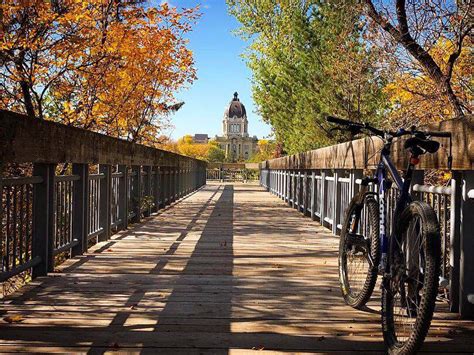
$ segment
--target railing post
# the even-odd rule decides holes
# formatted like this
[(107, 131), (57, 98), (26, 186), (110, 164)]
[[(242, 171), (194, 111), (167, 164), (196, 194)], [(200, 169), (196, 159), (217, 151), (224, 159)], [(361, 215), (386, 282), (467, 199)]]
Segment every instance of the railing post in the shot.
[(131, 208), (135, 215), (132, 219), (132, 223), (136, 223), (140, 222), (141, 216), (141, 166), (132, 166), (132, 183), (130, 195), (131, 201)]
[(321, 225), (324, 225), (325, 214), (326, 202), (326, 172), (323, 170), (321, 170), (321, 182), (320, 201), (320, 221)]
[(307, 216), (311, 213), (308, 210), (308, 171), (306, 170), (304, 171), (303, 184), (303, 213), (306, 217)]
[(295, 198), (296, 192), (296, 172), (294, 171), (292, 171), (290, 175), (291, 179), (290, 197), (291, 205), (292, 208), (295, 208), (296, 202), (296, 196)]
[(170, 204), (174, 201), (175, 181), (174, 180), (174, 167), (170, 167), (169, 170), (169, 192), (168, 196), (169, 195), (168, 199)]
[(99, 220), (100, 226), (103, 230), (101, 234), (98, 236), (98, 240), (101, 241), (108, 240), (111, 234), (111, 209), (112, 183), (111, 178), (112, 180), (111, 165), (101, 164), (99, 166), (99, 173), (105, 175), (100, 181), (100, 190), (99, 203), (100, 201)]
[(166, 206), (166, 201), (165, 203), (166, 195), (166, 183), (165, 174), (166, 168), (161, 166), (159, 167), (160, 183), (160, 208), (162, 208)]
[(459, 197), (460, 201), (460, 260), (459, 271), (459, 312), (462, 318), (474, 319), (474, 259), (471, 253), (474, 251), (474, 224), (472, 220), (474, 213), (474, 171), (462, 171), (463, 178), (462, 193)]
[(334, 185), (333, 189), (334, 193), (333, 212), (334, 215), (332, 219), (333, 220), (332, 231), (334, 235), (337, 235), (338, 229), (338, 225), (340, 221), (341, 201), (341, 185), (339, 181), (340, 174), (338, 170), (334, 170)]
[(55, 174), (56, 164), (34, 164), (33, 169), (33, 176), (40, 176), (43, 182), (33, 185), (33, 216), (32, 239), (32, 258), (39, 257), (42, 261), (32, 269), (32, 277), (45, 276), (48, 272), (52, 272), (54, 268), (53, 245), (54, 214)]
[(154, 206), (155, 204), (154, 212), (156, 212), (159, 210), (160, 206), (161, 185), (160, 182), (160, 167), (155, 165), (154, 170), (153, 178), (154, 184), (154, 191), (153, 189), (154, 194), (153, 199), (154, 197)]
[(451, 197), (450, 220), (450, 254), (449, 258), (450, 262), (450, 302), (451, 300), (450, 308), (451, 312), (459, 312), (459, 304), (460, 294), (459, 289), (460, 279), (460, 244), (461, 222), (461, 211), (462, 189), (462, 173), (458, 171), (452, 171), (451, 188)]
[(171, 203), (170, 199), (171, 193), (171, 168), (169, 167), (165, 167), (164, 175), (164, 179), (165, 183), (164, 184), (165, 198), (164, 203), (165, 201), (165, 205), (169, 205)]
[(128, 209), (129, 183), (129, 173), (127, 165), (119, 165), (117, 171), (122, 174), (121, 181), (120, 179), (118, 191), (119, 190), (118, 202), (119, 204), (119, 218), (121, 221), (121, 229), (126, 230), (128, 227), (128, 219), (129, 213)]
[(315, 212), (315, 195), (316, 179), (316, 175), (315, 171), (312, 171), (311, 174), (311, 198), (310, 207), (311, 219), (314, 221), (316, 219)]
[(72, 248), (71, 252), (72, 256), (81, 255), (87, 251), (88, 218), (89, 200), (89, 185), (88, 181), (89, 177), (88, 164), (72, 164), (72, 174), (79, 176), (79, 180), (75, 181), (73, 185), (72, 223), (73, 233), (73, 239), (78, 240), (78, 244)]
[[(152, 173), (152, 167), (150, 166), (144, 166), (143, 169), (145, 174), (144, 175), (143, 187), (145, 197), (148, 202), (152, 196), (151, 197), (151, 193)], [(150, 216), (151, 212), (151, 208), (148, 204), (148, 206), (144, 212), (144, 216), (146, 217)]]
[(173, 190), (172, 195), (173, 193), (172, 200), (174, 203), (177, 199), (178, 191), (178, 178), (179, 168), (175, 167), (171, 170), (173, 171), (172, 177), (173, 181)]
[(356, 170), (351, 170), (350, 177), (351, 181), (350, 182), (350, 199), (352, 199), (358, 192), (360, 188), (361, 187), (357, 184), (356, 180), (364, 178), (363, 177), (363, 170), (359, 169), (354, 169)]

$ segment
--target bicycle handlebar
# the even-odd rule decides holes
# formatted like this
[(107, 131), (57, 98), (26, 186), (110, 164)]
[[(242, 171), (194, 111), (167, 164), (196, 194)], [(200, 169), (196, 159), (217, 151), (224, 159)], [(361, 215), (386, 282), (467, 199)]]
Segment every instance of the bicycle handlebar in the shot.
[(360, 123), (354, 122), (336, 117), (328, 115), (326, 118), (327, 122), (347, 126), (356, 130), (360, 130), (365, 129), (383, 138), (384, 138), (385, 134), (386, 133), (394, 137), (400, 137), (405, 135), (414, 134), (418, 133), (426, 136), (437, 137), (451, 138), (452, 136), (451, 132), (435, 132), (427, 131), (405, 130), (401, 130), (396, 132), (385, 132), (374, 127), (373, 127), (366, 123)]

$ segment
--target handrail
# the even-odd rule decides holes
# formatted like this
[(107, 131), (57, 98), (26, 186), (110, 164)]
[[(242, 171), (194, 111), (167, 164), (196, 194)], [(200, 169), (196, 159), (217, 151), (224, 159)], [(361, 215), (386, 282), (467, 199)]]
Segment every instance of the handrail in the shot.
[[(377, 167), (379, 155), (376, 153), (382, 148), (383, 142), (379, 137), (368, 137), (314, 150), (265, 161), (260, 164), (260, 169), (324, 169), (328, 168), (337, 169), (363, 169)], [(469, 115), (462, 118), (444, 121), (426, 128), (431, 131), (447, 131), (452, 132), (453, 170), (467, 170), (474, 169), (474, 115)], [(434, 138), (441, 143), (441, 147), (437, 153), (424, 155), (418, 167), (422, 169), (448, 169), (449, 138)], [(400, 169), (406, 168), (408, 161), (408, 156), (403, 146), (404, 138), (393, 143), (391, 157), (396, 167)]]
[[(112, 234), (128, 228), (129, 224), (136, 223), (203, 186), (206, 181), (206, 162), (169, 152), (133, 143), (77, 128), (32, 118), (0, 109), (0, 202), (2, 206), (0, 213), (0, 283), (21, 273), (31, 271), (32, 278), (52, 272), (56, 261), (86, 252), (91, 241), (98, 242), (108, 240)], [(26, 163), (22, 176), (1, 176), (8, 172), (10, 163)], [(67, 162), (69, 174), (57, 175), (60, 170), (56, 166)]]
[(0, 110), (0, 151), (3, 162), (26, 163), (51, 163), (64, 162), (90, 164), (154, 165), (187, 168), (194, 164), (205, 166), (206, 162), (170, 152), (142, 145), (111, 137), (98, 133), (49, 121), (41, 120), (5, 110)]
[[(468, 299), (468, 295), (474, 294), (474, 258), (470, 257), (474, 251), (474, 200), (474, 116), (442, 122), (435, 127), (429, 127), (430, 130), (451, 131), (453, 135), (453, 168), (451, 181), (448, 186), (433, 186), (425, 184), (424, 171), (428, 169), (446, 169), (446, 141), (438, 154), (428, 154), (423, 156), (422, 162), (414, 173), (412, 190), (415, 196), (431, 205), (437, 214), (440, 223), (442, 239), (442, 277), (449, 280), (448, 295), (451, 310), (459, 313), (464, 317), (474, 318), (474, 305)], [(378, 162), (377, 150), (381, 147), (381, 139), (365, 138), (294, 155), (266, 161), (260, 164), (260, 184), (298, 210), (327, 227), (336, 235), (340, 233), (345, 211), (351, 199), (360, 189), (361, 178), (367, 168), (374, 168)], [(402, 141), (394, 145), (391, 156), (396, 166), (400, 169), (406, 168), (408, 154), (403, 148)], [(388, 219), (393, 218), (395, 196), (398, 192), (394, 183), (388, 194)], [(376, 189), (376, 186), (370, 185), (370, 189)]]

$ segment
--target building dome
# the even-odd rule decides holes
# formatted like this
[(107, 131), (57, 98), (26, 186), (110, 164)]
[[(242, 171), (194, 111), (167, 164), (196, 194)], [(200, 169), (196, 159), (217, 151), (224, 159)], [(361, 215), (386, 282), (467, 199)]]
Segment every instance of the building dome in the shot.
[(238, 98), (238, 94), (239, 93), (235, 92), (234, 97), (230, 103), (228, 108), (226, 109), (225, 113), (227, 117), (234, 117), (241, 118), (245, 116), (246, 116), (246, 111), (245, 107), (240, 101)]

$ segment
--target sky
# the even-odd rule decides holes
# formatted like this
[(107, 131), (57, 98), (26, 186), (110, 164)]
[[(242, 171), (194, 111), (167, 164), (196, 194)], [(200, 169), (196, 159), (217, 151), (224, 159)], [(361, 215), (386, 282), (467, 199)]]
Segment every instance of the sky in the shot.
[(267, 137), (270, 133), (270, 126), (264, 123), (255, 112), (255, 108), (251, 95), (251, 73), (241, 56), (245, 49), (246, 43), (231, 31), (239, 27), (238, 21), (227, 13), (227, 6), (224, 0), (168, 0), (168, 5), (179, 7), (192, 7), (199, 4), (202, 15), (193, 32), (188, 35), (189, 41), (189, 48), (193, 51), (198, 78), (190, 87), (176, 94), (177, 101), (185, 101), (184, 107), (170, 117), (174, 127), (169, 133), (173, 139), (177, 139), (187, 134), (193, 135), (197, 133), (207, 134), (211, 137), (222, 134), (222, 121), (224, 110), (233, 97), (233, 92), (238, 91), (241, 102), (245, 105), (249, 122), (249, 134), (262, 138)]

